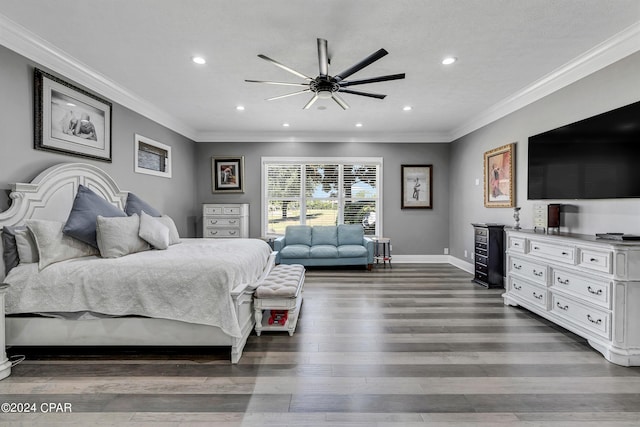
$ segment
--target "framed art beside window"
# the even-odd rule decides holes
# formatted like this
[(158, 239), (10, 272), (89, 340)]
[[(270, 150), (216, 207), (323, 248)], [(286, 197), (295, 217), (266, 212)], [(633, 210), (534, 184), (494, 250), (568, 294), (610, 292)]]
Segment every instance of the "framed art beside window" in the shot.
[(167, 178), (171, 178), (172, 174), (171, 157), (171, 147), (141, 135), (135, 134), (135, 138), (134, 142), (135, 148), (134, 154), (135, 158), (135, 163), (134, 172), (139, 173), (153, 175)]
[(432, 197), (433, 199), (432, 182), (433, 169), (432, 165), (401, 165), (401, 194), (402, 198), (401, 209), (407, 209), (411, 208), (416, 209), (433, 209)]
[(35, 68), (34, 80), (35, 110), (34, 149), (50, 151), (108, 162), (112, 162), (111, 123), (112, 106), (110, 102), (40, 70)]
[(515, 207), (514, 190), (514, 152), (515, 144), (513, 143), (490, 150), (484, 153), (484, 206), (488, 208)]
[(240, 193), (244, 193), (244, 159), (243, 155), (238, 157), (212, 157), (212, 192), (226, 192), (231, 193), (235, 192)]

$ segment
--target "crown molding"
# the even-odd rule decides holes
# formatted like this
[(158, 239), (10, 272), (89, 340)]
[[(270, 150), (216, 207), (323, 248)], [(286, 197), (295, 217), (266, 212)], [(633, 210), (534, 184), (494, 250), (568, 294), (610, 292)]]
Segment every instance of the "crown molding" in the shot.
[(136, 112), (194, 141), (197, 133), (194, 129), (125, 88), (101, 74), (57, 47), (1, 14), (0, 15), (0, 44), (38, 64), (80, 85)]
[(446, 143), (451, 141), (449, 133), (415, 133), (365, 132), (317, 132), (276, 131), (272, 132), (200, 132), (195, 139), (198, 142), (302, 142), (355, 143)]
[(571, 61), (512, 95), (504, 99), (464, 124), (453, 130), (450, 141), (455, 140), (547, 96), (640, 50), (640, 22), (631, 26), (575, 58)]

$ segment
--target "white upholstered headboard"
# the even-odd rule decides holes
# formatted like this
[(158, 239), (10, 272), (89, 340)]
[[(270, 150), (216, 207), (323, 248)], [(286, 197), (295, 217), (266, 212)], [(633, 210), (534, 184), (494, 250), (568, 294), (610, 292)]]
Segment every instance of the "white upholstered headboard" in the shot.
[[(69, 214), (79, 185), (84, 185), (119, 208), (124, 209), (128, 193), (121, 190), (113, 179), (104, 171), (93, 165), (81, 163), (63, 163), (51, 167), (45, 170), (33, 179), (32, 183), (17, 183), (12, 186), (10, 196), (12, 200), (11, 206), (5, 211), (0, 213), (0, 227), (19, 225), (27, 219), (45, 219), (65, 222)], [(4, 259), (0, 256), (0, 279), (4, 278)], [(2, 242), (0, 238), (0, 255), (2, 254)]]

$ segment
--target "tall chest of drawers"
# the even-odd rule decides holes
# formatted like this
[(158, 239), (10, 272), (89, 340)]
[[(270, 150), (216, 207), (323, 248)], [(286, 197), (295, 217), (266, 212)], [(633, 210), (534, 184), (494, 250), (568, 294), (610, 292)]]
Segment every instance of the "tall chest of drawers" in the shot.
[(203, 204), (203, 238), (249, 238), (249, 204), (234, 204), (228, 203), (226, 204)]
[(474, 277), (473, 281), (481, 285), (489, 288), (498, 287), (504, 287), (504, 265), (503, 261), (504, 257), (504, 225), (496, 224), (472, 224), (474, 228)]
[(597, 239), (591, 236), (563, 233), (547, 234), (530, 231), (506, 230), (507, 289), (503, 296), (505, 304), (522, 306), (587, 339), (590, 345), (605, 356), (608, 361), (625, 366), (640, 366), (640, 242), (615, 242)]

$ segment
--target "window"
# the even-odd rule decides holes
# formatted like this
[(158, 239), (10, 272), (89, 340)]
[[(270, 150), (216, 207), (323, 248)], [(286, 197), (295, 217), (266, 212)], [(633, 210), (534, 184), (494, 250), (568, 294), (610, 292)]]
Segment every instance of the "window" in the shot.
[(366, 235), (382, 235), (382, 192), (379, 184), (382, 182), (382, 158), (281, 158), (267, 157), (262, 159), (263, 178), (262, 231), (263, 235), (282, 235), (287, 225), (318, 225), (363, 224)]

